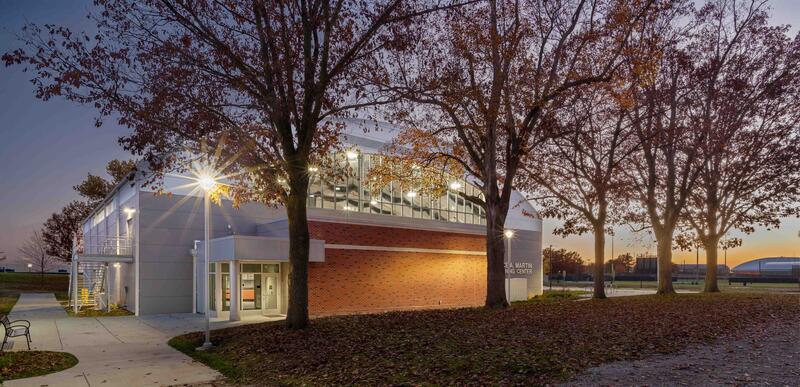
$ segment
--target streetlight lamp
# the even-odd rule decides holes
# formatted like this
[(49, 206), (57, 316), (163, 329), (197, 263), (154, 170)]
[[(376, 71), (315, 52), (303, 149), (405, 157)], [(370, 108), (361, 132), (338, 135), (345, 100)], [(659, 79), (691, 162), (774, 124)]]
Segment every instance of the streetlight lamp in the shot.
[(205, 286), (204, 287), (204, 300), (205, 342), (196, 350), (206, 350), (214, 346), (210, 340), (210, 325), (209, 302), (209, 275), (210, 251), (211, 228), (210, 211), (210, 193), (217, 186), (216, 174), (203, 171), (198, 174), (197, 179), (198, 186), (204, 191), (204, 260), (203, 268)]
[(506, 229), (504, 232), (504, 236), (506, 240), (507, 262), (505, 273), (506, 289), (506, 293), (509, 299), (511, 298), (510, 287), (510, 277), (507, 270), (511, 267), (511, 240), (514, 236), (514, 230), (510, 229)]
[(33, 265), (30, 262), (29, 264), (28, 262), (27, 267), (29, 271), (30, 274)]

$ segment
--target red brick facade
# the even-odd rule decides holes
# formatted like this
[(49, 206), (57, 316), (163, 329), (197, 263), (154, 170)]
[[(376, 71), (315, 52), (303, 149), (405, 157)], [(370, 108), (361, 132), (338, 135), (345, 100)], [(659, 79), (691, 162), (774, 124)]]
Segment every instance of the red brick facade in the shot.
[[(317, 316), (324, 315), (411, 309), (469, 306), (482, 305), (485, 297), (486, 277), (486, 260), (484, 255), (414, 252), (382, 251), (326, 248), (324, 263), (310, 262), (309, 275), (309, 309), (311, 314)], [(325, 240), (326, 244), (470, 251), (485, 252), (485, 238), (480, 235), (475, 235), (382, 227), (310, 221), (311, 238)]]

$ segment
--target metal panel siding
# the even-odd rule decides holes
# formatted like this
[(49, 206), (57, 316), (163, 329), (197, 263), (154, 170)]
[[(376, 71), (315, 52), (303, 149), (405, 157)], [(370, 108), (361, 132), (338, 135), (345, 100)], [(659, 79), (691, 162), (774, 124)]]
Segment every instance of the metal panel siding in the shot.
[(187, 262), (141, 262), (140, 265), (142, 271), (147, 272), (150, 279), (157, 280), (167, 279), (168, 280), (176, 279), (185, 280), (192, 280), (192, 261)]
[[(141, 280), (142, 287), (140, 295), (143, 299), (147, 297), (166, 297), (189, 296), (191, 299), (192, 291), (192, 280), (178, 279), (173, 278), (168, 280), (160, 279), (145, 279)], [(190, 308), (192, 306), (190, 301), (186, 306)]]
[[(139, 196), (138, 216), (140, 224), (138, 254), (140, 261), (140, 282), (142, 289), (140, 296), (140, 314), (191, 312), (192, 306), (192, 257), (190, 251), (194, 245), (194, 241), (203, 238), (203, 223), (202, 200), (198, 201), (193, 197), (157, 195), (142, 191)], [(228, 236), (230, 232), (255, 234), (256, 224), (268, 221), (275, 214), (282, 214), (282, 210), (273, 209), (262, 205), (245, 205), (237, 210), (224, 202), (222, 208), (212, 205), (212, 229), (214, 237)], [(229, 231), (227, 224), (232, 225)]]
[(141, 296), (141, 303), (140, 314), (143, 315), (161, 314), (170, 313), (191, 313), (192, 309), (191, 307), (192, 297), (191, 295), (187, 296), (152, 297)]

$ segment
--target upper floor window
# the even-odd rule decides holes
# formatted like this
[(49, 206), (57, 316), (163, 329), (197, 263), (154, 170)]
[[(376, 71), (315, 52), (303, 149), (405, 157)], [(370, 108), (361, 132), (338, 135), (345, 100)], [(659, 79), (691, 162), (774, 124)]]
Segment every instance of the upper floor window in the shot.
[[(426, 219), (472, 224), (485, 224), (485, 213), (483, 209), (460, 196), (459, 192), (472, 196), (481, 196), (478, 188), (462, 179), (453, 181), (445, 194), (439, 197), (433, 197), (419, 193), (401, 184), (392, 182), (378, 190), (371, 187), (366, 177), (373, 165), (381, 162), (381, 157), (377, 155), (363, 154), (348, 152), (330, 167), (338, 169), (329, 174), (312, 174), (309, 188), (308, 207), (319, 208)], [(341, 176), (331, 179), (324, 176)]]

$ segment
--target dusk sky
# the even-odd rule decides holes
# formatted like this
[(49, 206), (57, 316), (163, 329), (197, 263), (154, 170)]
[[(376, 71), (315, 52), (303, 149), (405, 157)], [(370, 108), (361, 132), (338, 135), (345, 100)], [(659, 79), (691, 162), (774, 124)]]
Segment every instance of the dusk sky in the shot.
[[(19, 245), (52, 213), (77, 197), (72, 187), (83, 179), (87, 173), (103, 174), (105, 163), (114, 158), (131, 158), (117, 143), (117, 138), (129, 131), (110, 122), (99, 128), (94, 127), (93, 118), (97, 115), (93, 109), (60, 99), (43, 102), (34, 97), (30, 74), (23, 73), (19, 67), (0, 68), (0, 188), (0, 250), (12, 260), (17, 258)], [(15, 35), (26, 21), (38, 23), (53, 23), (80, 30), (91, 30), (92, 25), (84, 18), (91, 6), (91, 1), (25, 0), (0, 0), (0, 54), (19, 47)], [(787, 218), (779, 230), (768, 231), (760, 229), (753, 235), (734, 234), (744, 239), (744, 246), (728, 252), (728, 262), (730, 266), (749, 259), (767, 256), (800, 256), (800, 220)], [(556, 222), (545, 220), (544, 245), (577, 250), (587, 261), (592, 259), (592, 242), (590, 236), (563, 238), (551, 235)], [(614, 244), (615, 255), (625, 252), (637, 253), (655, 250), (650, 237), (643, 233), (636, 235), (622, 231), (621, 226)], [(771, 2), (773, 10), (773, 23), (800, 25), (800, 0), (777, 0)], [(676, 252), (674, 261), (680, 263), (684, 260), (694, 263), (695, 253)], [(797, 34), (797, 27), (792, 27), (792, 33)], [(704, 262), (702, 250), (699, 262)], [(607, 243), (610, 251), (610, 238)]]

